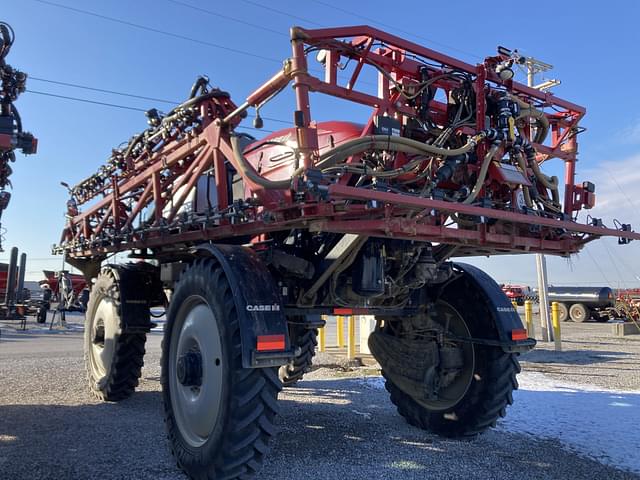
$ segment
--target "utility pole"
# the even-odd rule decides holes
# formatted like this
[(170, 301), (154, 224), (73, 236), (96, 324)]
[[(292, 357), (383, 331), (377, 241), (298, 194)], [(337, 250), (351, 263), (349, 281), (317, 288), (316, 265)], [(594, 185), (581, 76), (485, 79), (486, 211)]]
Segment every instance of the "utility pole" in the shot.
[[(553, 330), (550, 317), (548, 297), (548, 286), (546, 262), (545, 256), (541, 254), (536, 254), (536, 261), (539, 304), (540, 318), (542, 330), (542, 341), (553, 341)], [(527, 86), (544, 91), (560, 84), (560, 80), (551, 80), (547, 81), (535, 86), (535, 74), (545, 72), (551, 70), (553, 66), (532, 57), (526, 57), (524, 65), (527, 71)]]

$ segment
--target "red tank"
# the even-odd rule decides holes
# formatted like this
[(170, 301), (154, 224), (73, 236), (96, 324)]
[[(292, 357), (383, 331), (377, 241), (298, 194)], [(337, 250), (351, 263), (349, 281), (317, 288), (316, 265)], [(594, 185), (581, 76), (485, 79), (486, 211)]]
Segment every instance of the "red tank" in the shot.
[[(262, 139), (256, 141), (248, 145), (244, 150), (246, 158), (263, 177), (272, 180), (289, 179), (296, 168), (295, 150), (297, 146), (295, 127), (275, 132)], [(326, 151), (349, 140), (360, 137), (363, 133), (365, 126), (357, 123), (342, 121), (329, 121), (317, 123), (319, 151), (320, 156)], [(269, 190), (256, 193), (264, 204), (277, 204), (283, 199), (284, 191), (280, 190)], [(246, 198), (250, 198), (253, 192), (249, 188), (245, 187)]]

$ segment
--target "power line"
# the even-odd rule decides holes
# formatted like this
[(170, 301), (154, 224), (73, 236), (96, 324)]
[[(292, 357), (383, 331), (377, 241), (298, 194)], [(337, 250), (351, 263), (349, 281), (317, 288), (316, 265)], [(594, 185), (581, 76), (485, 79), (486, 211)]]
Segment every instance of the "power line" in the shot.
[(631, 199), (631, 198), (627, 196), (626, 192), (625, 192), (615, 178), (611, 173), (605, 170), (608, 175), (613, 181), (616, 185), (631, 207), (633, 208), (636, 213), (637, 211), (635, 204)]
[[(122, 105), (105, 102), (96, 101), (92, 100), (69, 96), (55, 94), (47, 92), (36, 91), (27, 89), (26, 92), (60, 99), (92, 104), (109, 107), (142, 112), (147, 112), (147, 109), (144, 109)], [(239, 125), (237, 128), (247, 129), (257, 131), (268, 133), (274, 133), (274, 130), (263, 129), (259, 129), (252, 127)], [(277, 119), (276, 121), (285, 122), (287, 121)], [(262, 117), (266, 119), (268, 117)]]
[(111, 90), (83, 85), (61, 81), (42, 78), (29, 75), (28, 79), (37, 81), (76, 88), (105, 93), (122, 96), (152, 101), (170, 104), (178, 104), (179, 102), (144, 96), (136, 94), (120, 92)]
[(53, 97), (61, 99), (69, 100), (86, 103), (109, 107), (129, 110), (142, 112), (146, 112), (148, 110), (139, 108), (105, 102), (96, 101), (92, 100), (75, 97), (68, 96), (55, 94), (47, 92), (36, 91), (28, 89), (27, 88), (26, 92), (45, 96)]
[[(181, 104), (180, 102), (165, 100), (152, 97), (148, 97), (137, 94), (127, 93), (101, 88), (54, 80), (30, 76), (29, 79), (76, 88), (128, 97), (139, 99), (143, 99), (175, 105)], [(114, 104), (106, 102), (101, 102), (75, 97), (71, 97), (45, 92), (26, 90), (33, 93), (50, 96), (55, 96), (67, 99), (102, 105), (103, 104), (117, 108), (132, 109), (136, 107), (132, 107)], [(294, 122), (272, 117), (262, 116), (263, 119), (289, 125), (293, 124)], [(135, 110), (146, 112), (146, 109), (137, 109)]]
[[(248, 56), (276, 63), (281, 64), (281, 60), (210, 42), (205, 41), (168, 31), (159, 29), (112, 17), (46, 0), (32, 0), (34, 1), (46, 5), (101, 19), (150, 32), (172, 37), (191, 42)], [(266, 9), (283, 15), (302, 20), (310, 24), (319, 25), (317, 22), (269, 7), (260, 4), (250, 0), (242, 0), (246, 3)], [(84, 99), (80, 99), (58, 95), (58, 97), (117, 108), (141, 111), (146, 111), (137, 108), (112, 104), (105, 102), (101, 102)], [(148, 99), (152, 97), (145, 97), (132, 94), (125, 94), (121, 92), (110, 91), (85, 86), (68, 84), (70, 86), (120, 95)], [(174, 0), (167, 0), (187, 7), (205, 10)], [(279, 119), (271, 119), (269, 120), (290, 124), (290, 122)], [(168, 100), (157, 99), (152, 100), (166, 103), (173, 103)], [(218, 14), (207, 10), (207, 12), (214, 15)], [(370, 84), (371, 83), (361, 80), (363, 84)], [(34, 93), (46, 94), (47, 93), (31, 91)], [(51, 96), (57, 96), (54, 94), (48, 94)], [(339, 8), (334, 6), (328, 5), (334, 8)], [(254, 27), (257, 25), (249, 24)]]
[[(414, 33), (406, 30), (401, 29), (396, 26), (381, 22), (375, 19), (359, 14), (359, 13), (350, 11), (329, 3), (319, 0), (311, 0), (314, 2), (321, 5), (347, 14), (382, 26), (409, 35), (442, 47), (480, 59), (482, 59), (482, 57), (474, 53), (463, 50)], [(247, 1), (249, 0), (242, 0)]]
[(39, 3), (85, 15), (132, 27), (138, 29), (163, 35), (207, 46), (218, 49), (224, 50), (243, 55), (268, 61), (282, 64), (282, 60), (276, 59), (234, 48), (190, 37), (176, 33), (154, 28), (120, 19), (73, 7), (45, 0), (31, 0)]
[(589, 256), (596, 267), (608, 285), (612, 285), (611, 283), (606, 276), (604, 272), (595, 258), (587, 248), (586, 247), (584, 251), (589, 255)]
[(245, 3), (262, 8), (266, 10), (286, 16), (294, 19), (303, 21), (309, 24), (322, 27), (323, 25), (312, 20), (303, 17), (297, 16), (285, 11), (279, 10), (275, 8), (250, 0), (241, 0)]
[[(466, 51), (450, 45), (416, 34), (416, 33), (400, 29), (396, 26), (384, 23), (372, 18), (342, 8), (320, 0), (311, 0), (316, 3), (326, 7), (334, 9), (352, 16), (357, 17), (393, 30), (404, 33), (442, 47), (480, 59), (484, 58), (474, 53)], [(245, 3), (285, 16), (308, 23), (316, 26), (323, 27), (326, 26), (307, 18), (298, 16), (251, 0), (241, 0)]]
[[(242, 20), (237, 18), (222, 14), (178, 0), (166, 0), (166, 1), (192, 9), (213, 16), (229, 20), (271, 33), (289, 38), (289, 35), (283, 32)], [(320, 25), (310, 20), (295, 16), (279, 10), (259, 4), (255, 2), (247, 1), (247, 3), (278, 13), (305, 21), (309, 23), (313, 23), (318, 26)], [(324, 74), (324, 71), (310, 68), (309, 71)], [(370, 84), (370, 82), (363, 82), (361, 83)]]
[(620, 287), (622, 283), (624, 283), (623, 277), (617, 265), (611, 252), (605, 242), (603, 240), (602, 244), (607, 252), (607, 254), (608, 254), (612, 264), (618, 274), (619, 282)]
[(200, 7), (193, 5), (177, 0), (165, 0), (174, 4), (183, 6), (187, 8), (201, 12), (211, 16), (221, 18), (235, 22), (271, 33), (282, 36), (288, 37), (288, 35), (280, 31), (252, 23), (233, 17), (216, 12)]
[(617, 265), (617, 262), (620, 262), (634, 278), (638, 277), (631, 267), (626, 263), (620, 260), (616, 254), (615, 258), (614, 259), (614, 255), (604, 241), (602, 243), (610, 257), (620, 276), (622, 279), (622, 276), (616, 265)]
[[(273, 58), (258, 54), (218, 44), (159, 29), (100, 14), (86, 10), (81, 9), (45, 0), (32, 0), (32, 1), (62, 9), (124, 25), (150, 32), (168, 36), (210, 47), (220, 49), (271, 62), (282, 64), (282, 60)], [(275, 10), (247, 0), (243, 0), (250, 4), (265, 8), (269, 10)], [(317, 69), (309, 69), (309, 71), (323, 74), (325, 72)], [(377, 85), (361, 79), (361, 84)], [(296, 18), (301, 18), (282, 12), (278, 11), (276, 12)], [(314, 22), (308, 22), (318, 24)]]

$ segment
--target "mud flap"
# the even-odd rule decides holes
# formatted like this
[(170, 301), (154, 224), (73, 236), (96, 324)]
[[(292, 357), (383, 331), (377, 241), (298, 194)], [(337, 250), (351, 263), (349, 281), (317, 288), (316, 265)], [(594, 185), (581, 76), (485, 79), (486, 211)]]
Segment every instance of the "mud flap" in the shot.
[(284, 365), (293, 358), (294, 353), (291, 347), (286, 319), (280, 296), (275, 281), (264, 263), (253, 250), (243, 246), (203, 244), (196, 247), (196, 254), (214, 257), (221, 265), (231, 286), (239, 318), (242, 348), (242, 362), (244, 368), (274, 367)]
[(148, 263), (141, 262), (118, 265), (107, 265), (113, 270), (120, 293), (120, 314), (123, 333), (148, 333), (155, 325), (150, 318), (150, 307), (164, 305), (166, 300), (160, 279), (159, 269)]
[(520, 338), (525, 330), (519, 315), (508, 298), (497, 283), (486, 273), (473, 265), (462, 263), (454, 263), (454, 268), (462, 273), (484, 298), (493, 315), (493, 321), (499, 336), (499, 344), (505, 352), (525, 352), (533, 348), (537, 342), (530, 338)]

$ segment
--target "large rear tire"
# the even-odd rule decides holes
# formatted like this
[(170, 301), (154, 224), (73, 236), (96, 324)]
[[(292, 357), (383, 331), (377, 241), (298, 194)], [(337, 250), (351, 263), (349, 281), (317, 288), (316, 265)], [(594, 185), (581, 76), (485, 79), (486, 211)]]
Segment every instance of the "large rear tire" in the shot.
[(109, 266), (102, 270), (93, 286), (87, 307), (85, 319), (84, 344), (85, 363), (91, 392), (99, 399), (107, 401), (119, 401), (131, 396), (138, 385), (144, 361), (146, 333), (123, 333), (122, 328), (120, 302), (120, 288), (116, 272)]
[(397, 408), (398, 412), (411, 425), (449, 438), (472, 438), (496, 425), (498, 419), (506, 415), (506, 406), (513, 404), (512, 391), (517, 388), (516, 374), (520, 372), (520, 367), (515, 355), (502, 353), (496, 348), (482, 348), (476, 354), (476, 368), (473, 381), (467, 394), (453, 406), (444, 410), (430, 409), (420, 404), (387, 379), (385, 385), (390, 394), (391, 401)]
[(275, 368), (246, 369), (242, 367), (240, 329), (233, 295), (223, 269), (212, 258), (195, 261), (182, 275), (174, 291), (168, 311), (162, 356), (162, 385), (166, 427), (172, 451), (180, 468), (192, 479), (242, 479), (250, 477), (258, 471), (268, 450), (268, 442), (275, 432), (274, 421), (277, 411), (277, 394), (281, 387)]
[(284, 386), (293, 386), (311, 369), (313, 357), (315, 356), (315, 350), (317, 346), (317, 329), (306, 328), (304, 325), (296, 324), (294, 318), (292, 323), (290, 323), (289, 330), (291, 344), (295, 349), (299, 349), (296, 356), (288, 363), (280, 367), (278, 372), (280, 380)]
[[(494, 426), (499, 418), (505, 416), (507, 406), (513, 403), (512, 392), (518, 387), (516, 376), (521, 370), (515, 354), (505, 352), (499, 347), (468, 343), (462, 343), (464, 366), (455, 380), (444, 390), (442, 398), (432, 401), (417, 400), (391, 380), (383, 369), (386, 381), (385, 385), (390, 394), (391, 401), (395, 404), (400, 415), (404, 417), (409, 424), (446, 437), (459, 438), (472, 438)], [(463, 279), (450, 285), (432, 308), (437, 308), (437, 316), (446, 320), (448, 332), (458, 337), (466, 335), (477, 338), (488, 338), (496, 334), (491, 313), (483, 298), (469, 285), (459, 284)], [(464, 292), (465, 296), (461, 296), (459, 292)], [(408, 320), (404, 318), (398, 321)]]

